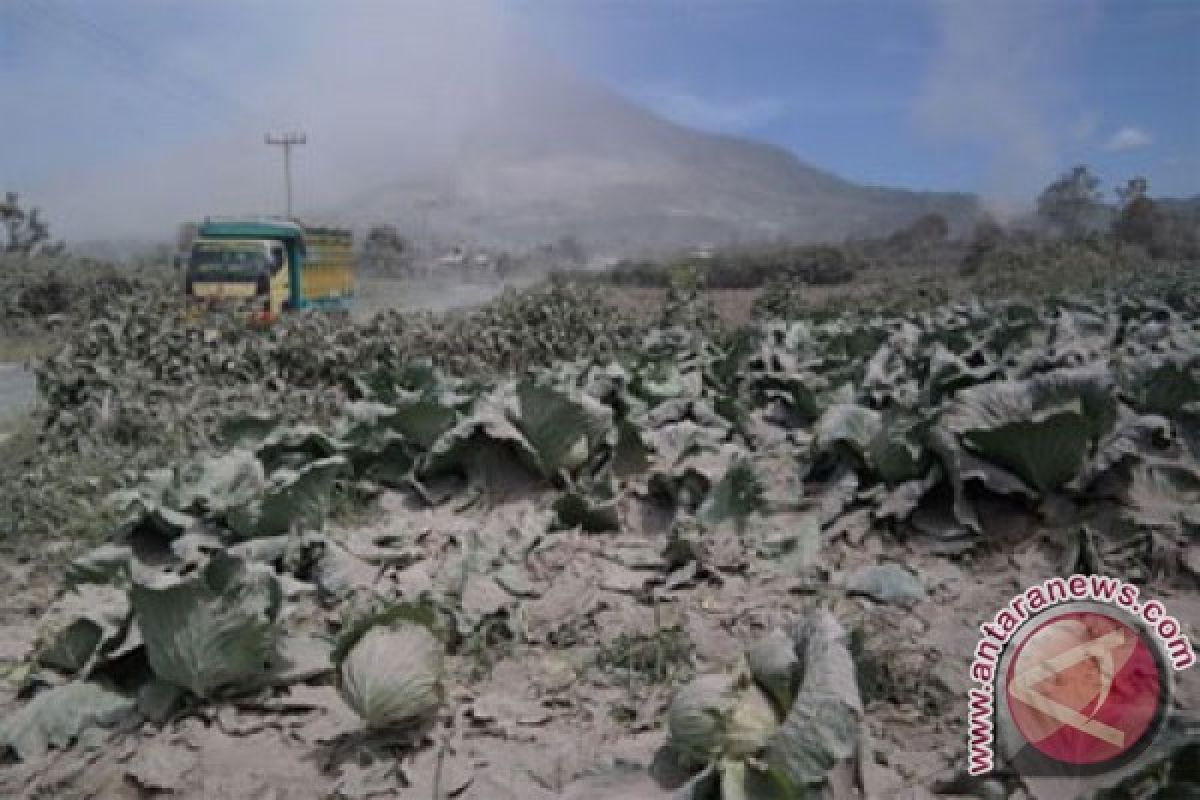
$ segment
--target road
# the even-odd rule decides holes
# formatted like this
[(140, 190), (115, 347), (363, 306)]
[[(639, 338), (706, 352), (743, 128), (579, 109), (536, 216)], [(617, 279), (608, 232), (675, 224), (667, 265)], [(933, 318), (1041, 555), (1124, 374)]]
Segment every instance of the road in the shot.
[(519, 289), (537, 280), (529, 278), (507, 284), (497, 283), (418, 282), (375, 277), (363, 277), (359, 281), (356, 293), (354, 315), (356, 320), (366, 320), (379, 311), (390, 309), (402, 311), (422, 311), (439, 312), (481, 305), (502, 292), (509, 285)]
[(20, 364), (0, 363), (0, 422), (26, 409), (32, 405), (36, 396), (35, 378), (32, 371), (27, 370)]

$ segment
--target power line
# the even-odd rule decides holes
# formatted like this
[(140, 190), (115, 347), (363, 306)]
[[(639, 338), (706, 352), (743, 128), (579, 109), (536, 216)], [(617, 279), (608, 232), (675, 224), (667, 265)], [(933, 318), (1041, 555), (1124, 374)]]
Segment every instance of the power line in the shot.
[(306, 144), (306, 134), (297, 132), (287, 132), (278, 137), (274, 137), (268, 133), (265, 137), (265, 143), (269, 145), (282, 146), (284, 161), (284, 170), (286, 197), (286, 216), (290, 219), (292, 215), (291, 151), (292, 147)]
[[(158, 74), (169, 73), (165, 76), (171, 81), (170, 85), (183, 84), (180, 88), (191, 93), (193, 97), (201, 98), (213, 105), (225, 107), (240, 114), (245, 114), (249, 111), (234, 97), (216, 90), (207, 82), (174, 66), (169, 62), (160, 62), (152, 65)], [(100, 25), (85, 14), (79, 13), (73, 17), (81, 25), (95, 33), (98, 39), (102, 39), (127, 56), (131, 63), (136, 62), (143, 69), (149, 66), (150, 58), (148, 52)], [(58, 9), (61, 19), (62, 9)]]
[(27, 28), (37, 26), (49, 33), (67, 33), (101, 58), (92, 62), (126, 79), (129, 84), (160, 100), (167, 100), (207, 120), (211, 119), (200, 106), (219, 107), (244, 115), (250, 113), (239, 101), (216, 91), (201, 81), (160, 60), (152, 59), (147, 52), (105, 29), (89, 18), (68, 12), (56, 3), (41, 3), (35, 6), (16, 3), (8, 7)]
[[(77, 42), (85, 46), (96, 58), (91, 58), (91, 64), (102, 68), (124, 80), (124, 88), (139, 89), (146, 97), (159, 101), (168, 101), (200, 117), (208, 118), (192, 99), (179, 92), (169, 85), (149, 80), (147, 70), (121, 59), (114, 50), (104, 45), (76, 24), (63, 20), (64, 25), (56, 25), (53, 20), (36, 18), (26, 14), (16, 17), (27, 25), (40, 26), (45, 31), (70, 35)], [(126, 100), (137, 100), (127, 95)], [(14, 6), (17, 11), (21, 6)]]

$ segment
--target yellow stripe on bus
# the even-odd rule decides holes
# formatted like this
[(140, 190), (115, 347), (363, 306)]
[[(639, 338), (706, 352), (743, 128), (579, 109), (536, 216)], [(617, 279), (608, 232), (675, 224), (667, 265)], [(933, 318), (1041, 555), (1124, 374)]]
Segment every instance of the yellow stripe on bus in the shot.
[(243, 282), (192, 282), (192, 294), (197, 297), (204, 298), (251, 298), (257, 295), (257, 283)]

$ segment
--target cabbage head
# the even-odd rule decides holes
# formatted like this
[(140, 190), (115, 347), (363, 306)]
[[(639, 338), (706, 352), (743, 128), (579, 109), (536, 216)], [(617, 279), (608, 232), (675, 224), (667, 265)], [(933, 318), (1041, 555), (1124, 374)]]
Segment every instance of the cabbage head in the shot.
[(417, 726), (432, 719), (442, 701), (443, 654), (442, 645), (426, 626), (406, 621), (392, 626), (378, 625), (368, 629), (348, 651), (339, 669), (341, 695), (349, 706), (361, 717), (370, 729), (403, 728)]
[(779, 720), (768, 696), (756, 686), (747, 673), (740, 671), (735, 674), (707, 674), (699, 676), (681, 688), (673, 698), (668, 715), (668, 725), (670, 741), (675, 750), (692, 761), (704, 764), (723, 757), (738, 759), (752, 756), (762, 750), (779, 725)]

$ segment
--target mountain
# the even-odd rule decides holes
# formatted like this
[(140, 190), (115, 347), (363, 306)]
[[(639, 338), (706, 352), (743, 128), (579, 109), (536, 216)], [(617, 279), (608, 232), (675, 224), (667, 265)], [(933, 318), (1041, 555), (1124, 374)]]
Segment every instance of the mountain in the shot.
[(329, 27), (288, 48), (298, 54), (325, 53), (330, 41), (353, 42), (332, 59), (312, 57), (268, 73), (235, 72), (223, 82), (244, 89), (252, 116), (222, 119), (197, 129), (187, 144), (141, 150), (123, 161), (72, 171), (28, 194), (49, 217), (55, 234), (74, 242), (91, 239), (173, 240), (179, 223), (212, 215), (279, 213), (283, 204), (279, 149), (263, 145), (263, 132), (286, 124), (307, 132), (307, 144), (293, 154), (296, 212), (302, 218), (353, 225), (360, 233), (373, 223), (392, 223), (409, 236), (504, 246), (529, 246), (572, 236), (595, 252), (617, 254), (663, 248), (768, 240), (812, 241), (891, 232), (925, 213), (939, 212), (961, 231), (978, 211), (974, 196), (860, 186), (803, 162), (779, 147), (676, 125), (587, 78), (479, 16), (455, 12), (451, 4), (407, 5), (375, 16), (324, 15)]
[(1163, 209), (1189, 220), (1194, 224), (1200, 221), (1200, 195), (1194, 195), (1187, 197), (1153, 197), (1154, 202)]
[(888, 233), (927, 213), (942, 213), (956, 229), (964, 229), (978, 213), (978, 200), (967, 194), (920, 192), (858, 185), (803, 162), (784, 149), (751, 140), (699, 131), (675, 124), (603, 88), (568, 74), (541, 74), (535, 83), (518, 82), (492, 100), (494, 113), (461, 142), (453, 160), (442, 161), (415, 174), (369, 186), (329, 209), (333, 216), (346, 223), (407, 220), (406, 231), (506, 245), (526, 245), (570, 235), (588, 245), (619, 251), (765, 240), (835, 240), (850, 236)]

